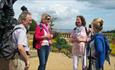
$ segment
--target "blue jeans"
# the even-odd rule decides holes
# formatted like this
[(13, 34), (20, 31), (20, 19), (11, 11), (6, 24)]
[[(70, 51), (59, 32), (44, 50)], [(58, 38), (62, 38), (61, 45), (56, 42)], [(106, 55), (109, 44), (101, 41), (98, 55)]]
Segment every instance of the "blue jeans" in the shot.
[(47, 62), (48, 56), (49, 56), (50, 48), (49, 46), (42, 46), (41, 48), (37, 50), (38, 55), (39, 59), (39, 63), (38, 70), (45, 70)]

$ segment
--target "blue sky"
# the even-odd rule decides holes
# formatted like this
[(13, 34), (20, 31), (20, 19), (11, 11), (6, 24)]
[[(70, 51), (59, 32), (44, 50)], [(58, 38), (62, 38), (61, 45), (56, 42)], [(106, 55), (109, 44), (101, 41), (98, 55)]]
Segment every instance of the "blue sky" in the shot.
[(55, 24), (54, 28), (59, 29), (73, 29), (75, 26), (75, 19), (77, 15), (83, 15), (85, 17), (87, 24), (87, 26), (91, 23), (93, 19), (99, 17), (104, 19), (104, 31), (108, 30), (112, 30), (115, 29), (115, 20), (114, 22), (115, 18), (115, 0), (17, 0), (15, 4), (14, 5), (15, 17), (18, 18), (18, 17), (21, 12), (20, 8), (24, 5), (25, 5), (32, 14), (33, 19), (35, 19), (38, 23), (40, 22), (40, 18), (41, 14), (45, 12), (49, 13), (52, 17), (56, 17), (58, 19), (53, 22)]

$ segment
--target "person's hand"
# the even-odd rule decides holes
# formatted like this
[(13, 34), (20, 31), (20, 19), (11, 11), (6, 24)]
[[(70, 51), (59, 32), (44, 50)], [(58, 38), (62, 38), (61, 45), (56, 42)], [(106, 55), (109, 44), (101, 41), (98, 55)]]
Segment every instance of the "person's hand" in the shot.
[(76, 39), (76, 36), (73, 36), (70, 38), (75, 39)]
[(72, 38), (70, 39), (71, 43), (77, 42), (76, 41), (76, 39)]
[(25, 70), (28, 70), (30, 65), (29, 61), (26, 61), (25, 66)]
[(53, 34), (50, 34), (51, 38), (53, 38)]
[(52, 37), (52, 35), (51, 34), (47, 34), (46, 37), (46, 38), (51, 39)]

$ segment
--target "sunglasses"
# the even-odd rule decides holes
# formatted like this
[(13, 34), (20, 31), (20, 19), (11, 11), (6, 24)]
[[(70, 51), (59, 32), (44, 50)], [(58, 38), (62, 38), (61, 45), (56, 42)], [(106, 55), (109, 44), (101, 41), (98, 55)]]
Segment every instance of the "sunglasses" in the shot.
[(51, 20), (51, 18), (49, 17), (47, 17), (46, 20)]

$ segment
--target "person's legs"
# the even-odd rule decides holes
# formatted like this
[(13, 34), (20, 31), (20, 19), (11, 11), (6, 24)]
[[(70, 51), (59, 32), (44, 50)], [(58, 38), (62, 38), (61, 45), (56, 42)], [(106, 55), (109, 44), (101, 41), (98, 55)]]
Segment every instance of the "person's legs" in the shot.
[(46, 49), (45, 54), (45, 68), (46, 66), (49, 55), (50, 51), (50, 47), (48, 46), (44, 47), (46, 48), (45, 51)]
[[(15, 59), (11, 59), (9, 65), (9, 70), (25, 70), (25, 63), (22, 57), (18, 55), (17, 55)], [(26, 70), (27, 70), (27, 69), (26, 68)]]
[(38, 55), (39, 59), (39, 63), (38, 70), (45, 70), (45, 54), (46, 56), (45, 50), (45, 46), (42, 46), (41, 48), (37, 50)]
[(4, 58), (0, 58), (0, 70), (25, 70), (24, 67), (25, 69), (25, 64), (23, 60), (24, 59), (20, 59), (22, 58), (18, 55), (17, 54), (16, 59), (5, 60)]
[(75, 55), (73, 55), (73, 70), (78, 70), (78, 65), (79, 57)]
[(82, 70), (86, 70), (86, 62), (87, 64), (86, 55), (86, 51), (85, 49), (84, 55), (82, 57)]
[(91, 59), (93, 60), (91, 61), (92, 63), (91, 68), (92, 70), (96, 70), (96, 60)]
[(10, 66), (9, 70), (17, 70), (18, 64), (18, 59), (12, 59), (11, 61), (10, 59), (9, 68)]

